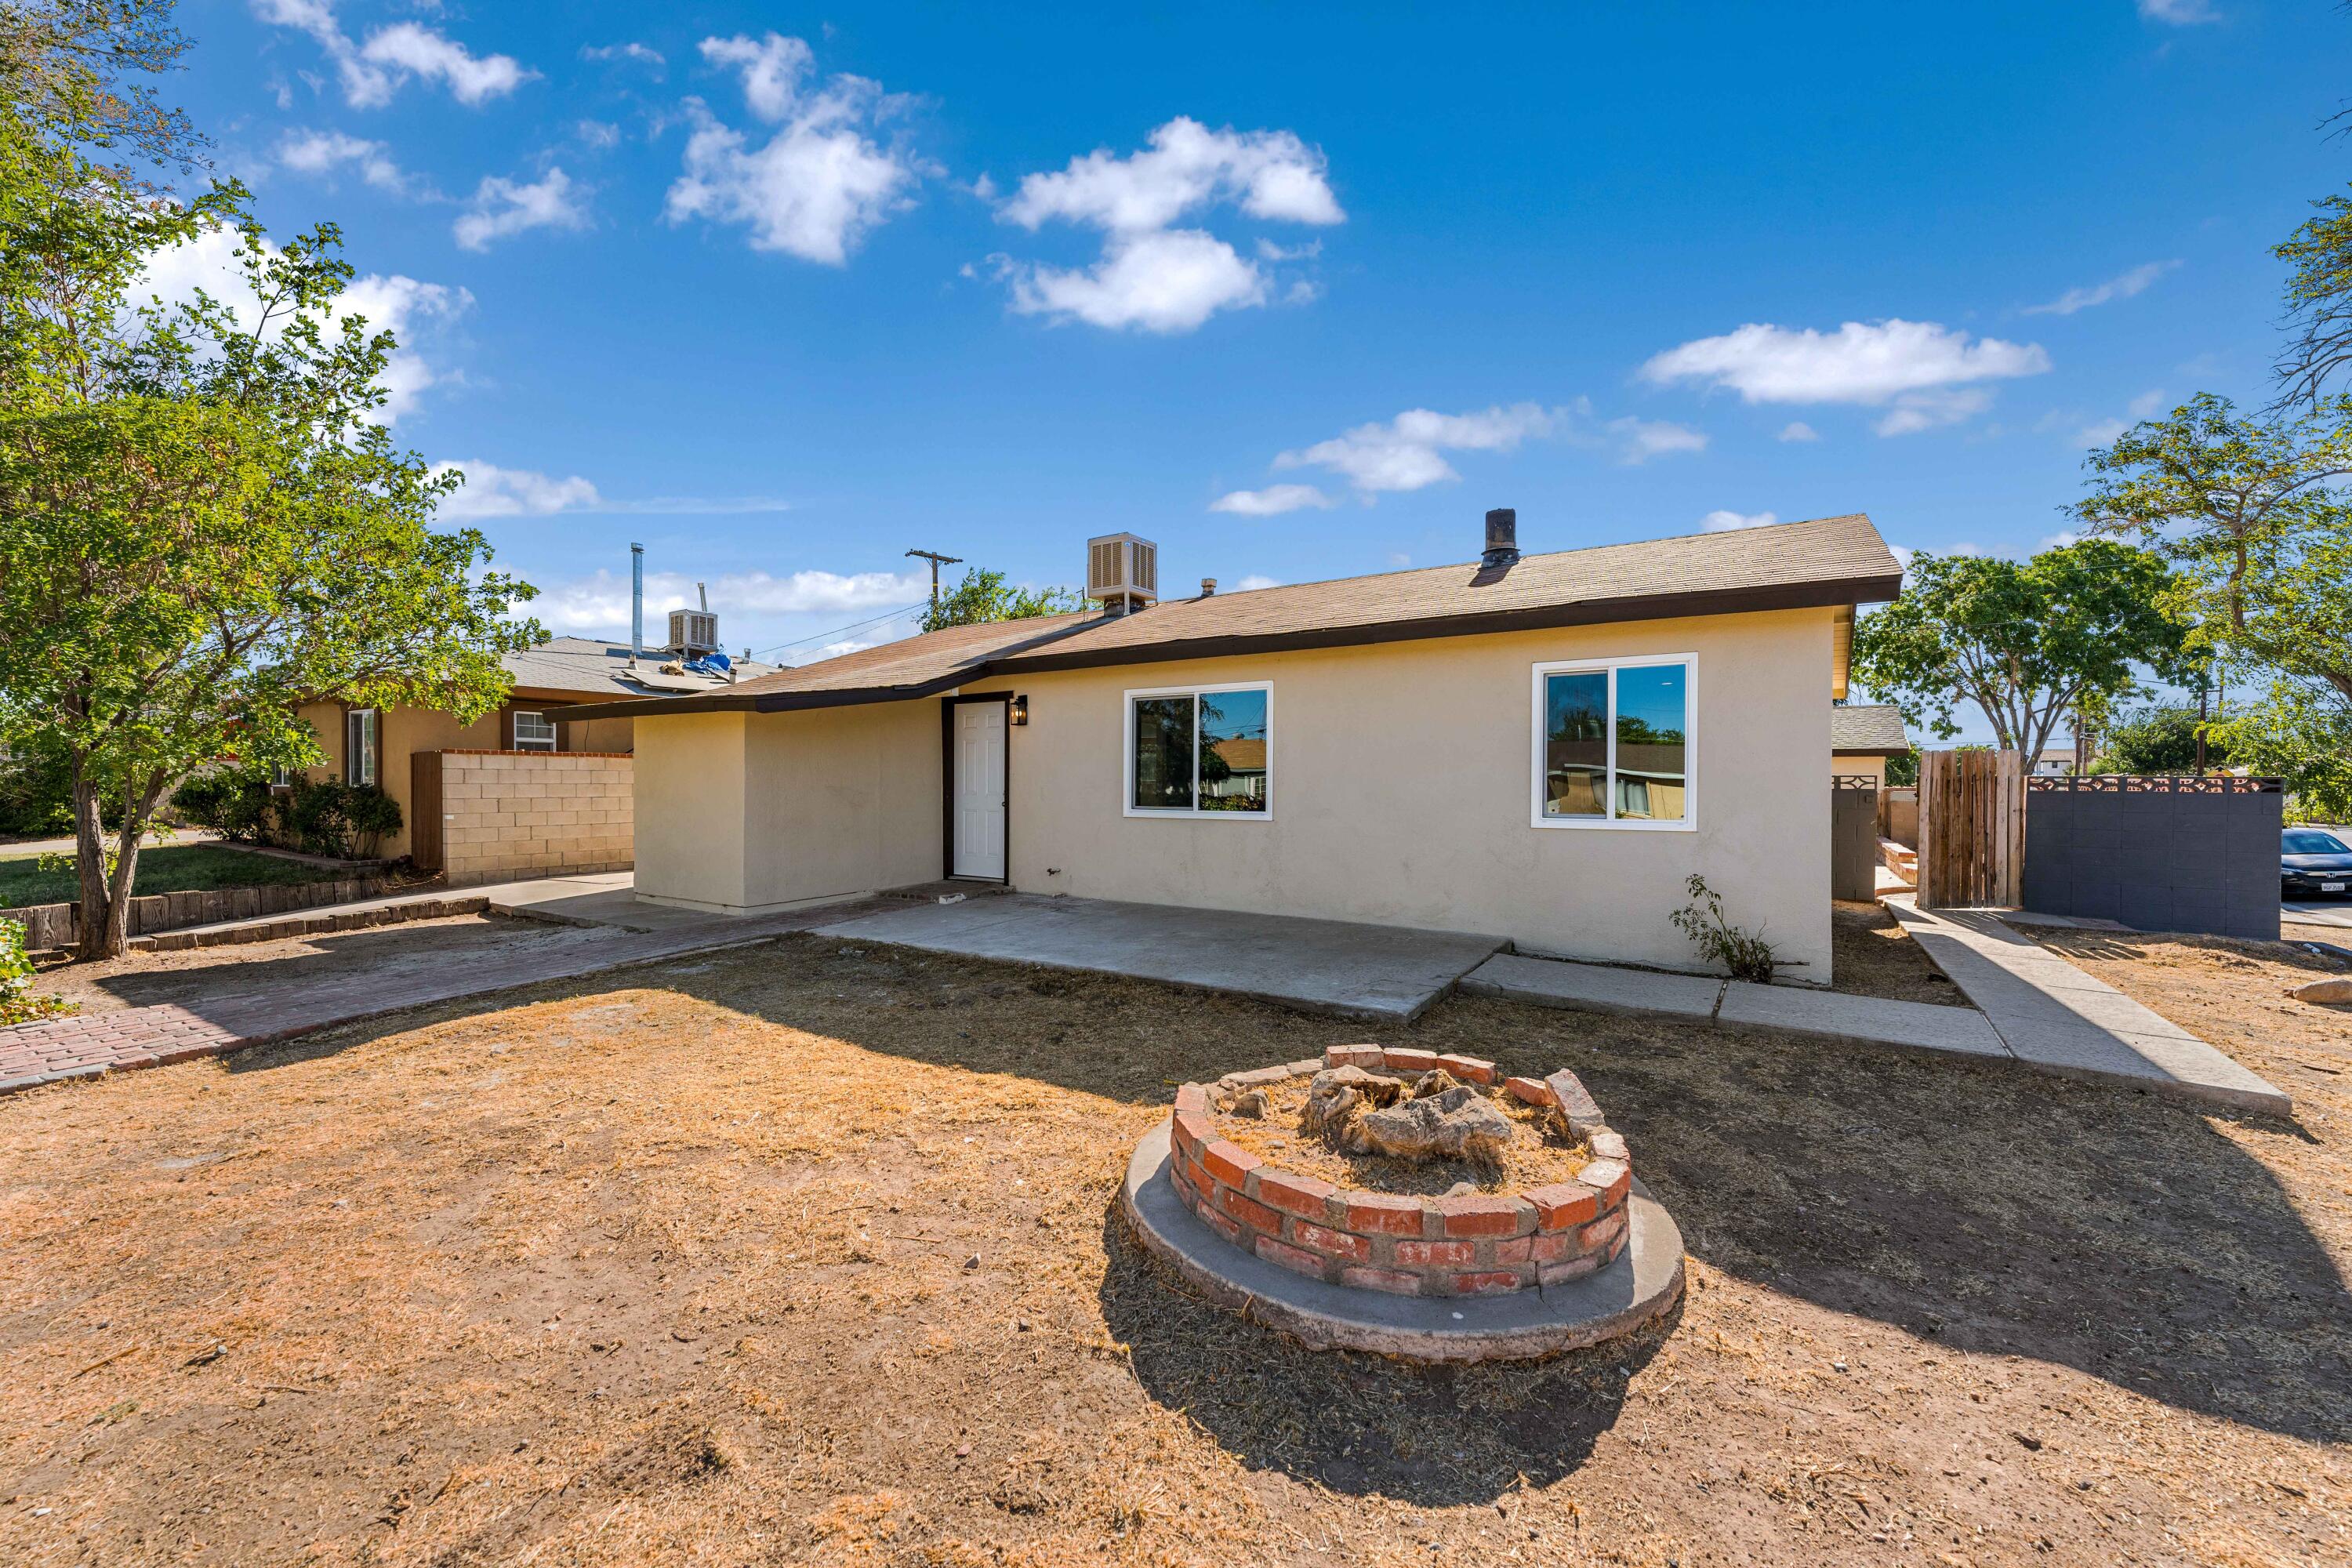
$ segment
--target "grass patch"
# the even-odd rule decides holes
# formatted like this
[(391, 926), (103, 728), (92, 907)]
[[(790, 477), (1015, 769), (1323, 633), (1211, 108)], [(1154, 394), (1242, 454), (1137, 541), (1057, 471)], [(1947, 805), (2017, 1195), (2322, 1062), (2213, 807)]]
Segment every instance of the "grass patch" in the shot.
[[(207, 844), (142, 848), (138, 860), (132, 891), (134, 896), (311, 882), (334, 879), (335, 869)], [(52, 871), (40, 870), (36, 856), (0, 859), (0, 908), (73, 901), (80, 896), (77, 876), (70, 866)]]

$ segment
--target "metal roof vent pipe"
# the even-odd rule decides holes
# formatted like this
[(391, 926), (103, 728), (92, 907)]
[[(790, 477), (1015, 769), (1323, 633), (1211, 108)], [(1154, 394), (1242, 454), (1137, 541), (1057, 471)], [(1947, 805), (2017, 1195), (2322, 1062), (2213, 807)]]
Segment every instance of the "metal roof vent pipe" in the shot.
[(1486, 514), (1485, 544), (1481, 563), (1485, 569), (1512, 566), (1521, 559), (1517, 541), (1515, 508), (1490, 509)]
[(1201, 598), (1215, 596), (1217, 590), (1217, 579), (1211, 577), (1205, 577), (1201, 580)]
[(643, 654), (643, 569), (644, 545), (634, 542), (630, 545), (632, 555), (632, 636), (631, 668), (635, 667)]

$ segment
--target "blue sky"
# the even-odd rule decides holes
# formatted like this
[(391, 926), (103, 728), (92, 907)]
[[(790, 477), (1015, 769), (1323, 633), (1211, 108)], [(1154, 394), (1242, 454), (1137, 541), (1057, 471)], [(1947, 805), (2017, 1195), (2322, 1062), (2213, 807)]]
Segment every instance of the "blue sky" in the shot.
[(181, 20), (199, 44), (174, 87), (275, 232), (341, 223), (366, 309), (402, 331), (395, 433), (472, 478), (462, 500), (557, 631), (625, 632), (629, 541), (645, 542), (656, 606), (707, 581), (726, 642), (798, 657), (908, 630), (904, 618), (826, 636), (921, 597), (907, 548), (940, 549), (1035, 584), (1076, 581), (1087, 534), (1130, 529), (1161, 542), (1163, 583), (1294, 581), (1471, 559), (1486, 507), (1517, 506), (1523, 546), (1538, 551), (1864, 510), (1900, 547), (2026, 552), (2061, 530), (2087, 441), (2200, 389), (2263, 400), (2280, 272), (2266, 250), (2344, 179), (2350, 148), (2314, 129), (2342, 103), (2352, 22), (2331, 6), (2274, 0), (2084, 0), (2060, 6), (1133, 7), (486, 5), (190, 0)]

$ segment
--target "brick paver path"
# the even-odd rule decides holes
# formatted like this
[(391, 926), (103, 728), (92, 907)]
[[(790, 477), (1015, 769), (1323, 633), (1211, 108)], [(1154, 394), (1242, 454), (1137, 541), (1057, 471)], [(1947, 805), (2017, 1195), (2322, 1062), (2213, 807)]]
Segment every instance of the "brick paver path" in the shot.
[[(391, 976), (365, 968), (363, 948), (352, 973), (260, 990), (226, 991), (216, 999), (93, 1012), (0, 1029), (0, 1095), (65, 1079), (208, 1056), (406, 1009), (698, 952), (743, 944), (891, 907), (876, 900), (744, 920), (719, 917), (692, 928), (647, 932), (604, 929), (583, 932), (557, 952), (491, 952), (458, 956), (427, 971)], [(217, 970), (226, 987), (237, 984), (238, 965), (226, 963)]]

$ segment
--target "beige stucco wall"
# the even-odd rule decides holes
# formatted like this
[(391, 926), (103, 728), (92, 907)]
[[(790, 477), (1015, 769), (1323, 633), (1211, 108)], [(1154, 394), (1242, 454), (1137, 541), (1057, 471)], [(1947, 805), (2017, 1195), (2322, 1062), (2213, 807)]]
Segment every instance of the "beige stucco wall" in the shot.
[(646, 721), (637, 727), (636, 891), (657, 901), (749, 912), (842, 898), (935, 879), (940, 870), (940, 721), (938, 703), (921, 700), (778, 714), (692, 714)]
[(1869, 777), (1884, 787), (1887, 759), (1882, 756), (1871, 755), (1839, 755), (1832, 753), (1831, 772), (1833, 776), (1856, 777)]
[[(1026, 692), (1031, 721), (1009, 731), (1009, 871), (1019, 890), (1325, 917), (1492, 933), (1533, 952), (1690, 968), (1694, 955), (1667, 917), (1685, 901), (1685, 877), (1706, 875), (1737, 924), (1765, 927), (1798, 980), (1825, 983), (1830, 975), (1830, 798), (1819, 760), (1829, 749), (1832, 612), (1805, 610), (995, 678), (968, 689)], [(642, 896), (707, 907), (760, 910), (924, 880), (940, 874), (940, 704), (926, 700), (797, 713), (681, 715), (636, 725), (637, 880)], [(1535, 662), (1678, 653), (1696, 655), (1694, 831), (1531, 826)], [(1134, 689), (1254, 680), (1273, 682), (1272, 816), (1169, 820), (1122, 814), (1125, 691)]]
[(625, 868), (631, 864), (634, 803), (632, 758), (588, 753), (444, 751), (440, 754), (444, 872), (449, 886)]
[[(1010, 879), (1020, 890), (1247, 910), (1494, 933), (1533, 952), (1688, 968), (1693, 951), (1667, 917), (1685, 901), (1685, 877), (1697, 871), (1722, 895), (1734, 923), (1763, 927), (1801, 981), (1830, 977), (1830, 798), (1819, 761), (1828, 750), (1832, 612), (1810, 609), (1005, 678), (971, 689), (1013, 688), (1029, 695), (1029, 725), (1010, 731)], [(1534, 663), (1675, 652), (1697, 656), (1694, 832), (1531, 826)], [(1272, 681), (1272, 815), (1198, 819), (1129, 817), (1121, 813), (1126, 690), (1244, 680)]]

